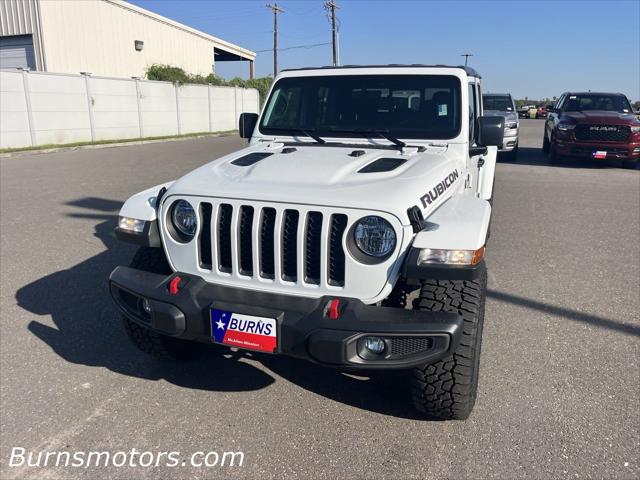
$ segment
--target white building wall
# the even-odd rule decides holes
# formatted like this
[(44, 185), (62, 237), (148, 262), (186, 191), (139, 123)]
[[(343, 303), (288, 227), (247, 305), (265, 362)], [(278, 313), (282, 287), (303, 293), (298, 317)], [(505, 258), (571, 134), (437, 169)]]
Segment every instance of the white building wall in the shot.
[[(144, 76), (147, 67), (155, 63), (169, 64), (179, 66), (189, 73), (206, 75), (213, 72), (214, 44), (203, 38), (110, 2), (102, 0), (47, 0), (40, 2), (42, 29), (48, 71), (78, 73), (85, 70), (95, 75), (106, 75), (119, 77)], [(143, 51), (135, 51), (134, 40), (143, 40)]]

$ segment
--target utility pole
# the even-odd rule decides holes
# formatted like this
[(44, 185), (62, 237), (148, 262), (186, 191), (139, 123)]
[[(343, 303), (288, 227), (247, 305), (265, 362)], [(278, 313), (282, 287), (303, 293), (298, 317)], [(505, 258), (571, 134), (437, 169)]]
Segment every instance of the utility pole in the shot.
[(466, 54), (462, 54), (460, 55), (465, 57), (465, 66), (469, 65), (468, 64), (468, 57), (472, 57), (473, 55), (474, 54), (464, 53)]
[(338, 37), (338, 33), (336, 23), (336, 10), (339, 8), (334, 0), (329, 0), (325, 2), (324, 7), (329, 13), (332, 27), (332, 34), (333, 56), (333, 65), (335, 66), (339, 65)]
[(278, 71), (278, 37), (277, 39), (278, 27), (277, 18), (279, 13), (284, 13), (284, 10), (279, 7), (275, 1), (274, 4), (268, 4), (265, 6), (273, 11), (274, 17), (274, 40), (273, 53), (274, 57), (273, 64), (273, 75), (275, 79)]

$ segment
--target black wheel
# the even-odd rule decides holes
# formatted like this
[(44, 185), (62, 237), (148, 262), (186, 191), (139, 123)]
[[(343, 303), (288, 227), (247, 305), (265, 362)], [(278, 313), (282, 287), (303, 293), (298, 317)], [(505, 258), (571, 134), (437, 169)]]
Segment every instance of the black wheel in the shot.
[(518, 153), (518, 145), (516, 145), (512, 151), (506, 153), (505, 155), (508, 161), (512, 162), (516, 162), (517, 161)]
[(622, 164), (623, 168), (628, 169), (640, 169), (640, 160), (631, 160), (629, 161), (623, 161)]
[[(173, 360), (187, 360), (197, 357), (207, 348), (203, 345), (163, 335), (136, 323), (123, 316), (122, 320), (124, 328), (129, 338), (138, 349), (145, 353), (158, 358)], [(161, 248), (140, 247), (131, 262), (130, 267), (154, 273), (170, 275), (172, 271)]]
[(413, 369), (412, 394), (414, 404), (417, 409), (433, 418), (463, 420), (469, 417), (476, 400), (479, 371), (479, 365), (486, 293), (486, 273), (477, 281), (452, 281), (430, 280), (424, 281), (414, 308), (422, 310), (458, 313), (464, 318), (462, 338), (454, 353), (440, 361)]
[(556, 165), (561, 163), (561, 158), (558, 154), (554, 145), (553, 142), (550, 142), (548, 156), (549, 163), (552, 164)]
[(544, 154), (548, 154), (550, 149), (550, 143), (547, 137), (546, 132), (543, 136), (543, 143), (542, 150)]

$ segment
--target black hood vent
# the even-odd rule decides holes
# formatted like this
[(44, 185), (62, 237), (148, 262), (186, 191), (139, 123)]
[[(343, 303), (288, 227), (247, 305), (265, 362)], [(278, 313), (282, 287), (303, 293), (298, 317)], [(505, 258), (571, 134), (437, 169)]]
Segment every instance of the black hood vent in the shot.
[(232, 161), (231, 164), (239, 166), (244, 166), (242, 167), (250, 166), (274, 154), (270, 152), (254, 152), (238, 158)]
[(408, 160), (401, 158), (379, 158), (360, 169), (357, 173), (373, 173), (386, 172), (391, 171), (395, 169), (406, 162)]

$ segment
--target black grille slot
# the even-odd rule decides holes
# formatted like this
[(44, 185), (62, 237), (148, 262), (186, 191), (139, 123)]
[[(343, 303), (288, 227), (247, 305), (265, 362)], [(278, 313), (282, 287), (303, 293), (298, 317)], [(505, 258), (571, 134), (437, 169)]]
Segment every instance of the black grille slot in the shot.
[(264, 278), (275, 279), (274, 245), (274, 238), (276, 211), (274, 208), (264, 208), (262, 211), (262, 216), (260, 226), (260, 275)]
[(402, 357), (417, 354), (430, 349), (433, 347), (433, 339), (429, 337), (393, 337), (389, 339), (389, 357)]
[(208, 203), (200, 203), (200, 215), (201, 225), (199, 237), (199, 259), (200, 267), (206, 269), (212, 269), (211, 231), (211, 227), (212, 205)]
[(282, 233), (282, 276), (285, 281), (297, 281), (297, 233), (299, 217), (299, 212), (295, 210), (285, 210), (284, 213)]
[(231, 236), (231, 226), (233, 207), (228, 204), (221, 204), (219, 208), (218, 227), (218, 257), (219, 268), (222, 272), (231, 273), (232, 269)]
[(321, 268), (321, 250), (322, 214), (319, 212), (309, 212), (307, 216), (307, 222), (305, 236), (305, 282), (315, 284), (320, 284)]
[(239, 236), (240, 266), (239, 270), (241, 274), (251, 276), (253, 275), (252, 240), (252, 230), (254, 211), (253, 207), (249, 206), (243, 206), (240, 208), (239, 229)]
[(614, 125), (577, 125), (575, 128), (575, 135), (577, 140), (587, 140), (608, 141), (617, 142), (626, 141), (626, 140), (630, 134), (630, 127), (623, 125), (618, 126)]
[(342, 214), (332, 215), (331, 220), (329, 236), (328, 274), (328, 284), (336, 286), (344, 286), (345, 280), (345, 256), (342, 244), (342, 241), (347, 224), (347, 216)]

